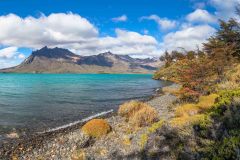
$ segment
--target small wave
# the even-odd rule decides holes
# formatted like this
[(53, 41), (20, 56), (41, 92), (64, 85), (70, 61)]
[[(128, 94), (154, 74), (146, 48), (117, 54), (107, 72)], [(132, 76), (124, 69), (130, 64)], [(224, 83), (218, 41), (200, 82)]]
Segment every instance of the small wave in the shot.
[(62, 129), (66, 129), (64, 128), (70, 127), (77, 124), (85, 122), (97, 117), (105, 115), (109, 113), (113, 112), (113, 108), (112, 110), (101, 112), (94, 115), (88, 117), (81, 120), (75, 121), (68, 124), (64, 125), (54, 128), (48, 130), (43, 132), (37, 132), (41, 134), (42, 133), (47, 133), (56, 131)]

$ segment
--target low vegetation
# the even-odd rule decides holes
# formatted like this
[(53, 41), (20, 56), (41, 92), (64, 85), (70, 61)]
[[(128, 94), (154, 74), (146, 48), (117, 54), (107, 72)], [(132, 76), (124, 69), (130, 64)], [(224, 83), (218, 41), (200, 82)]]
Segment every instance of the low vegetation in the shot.
[[(200, 140), (199, 143), (200, 148), (197, 151), (201, 156), (210, 159), (238, 159), (240, 156), (239, 152), (240, 146), (240, 101), (239, 102), (240, 94), (240, 89), (236, 89), (238, 90), (226, 91), (221, 92), (219, 97), (217, 101), (214, 105), (212, 109), (205, 114), (210, 116), (211, 120), (212, 120), (210, 125), (201, 125), (202, 121), (195, 125), (195, 132), (199, 137)], [(204, 143), (207, 139), (210, 143)]]
[(176, 109), (175, 114), (176, 117), (181, 117), (194, 115), (198, 113), (199, 111), (200, 113), (200, 111), (199, 107), (195, 104), (185, 104), (180, 106), (179, 105)]
[(137, 101), (131, 101), (123, 104), (119, 107), (118, 114), (121, 116), (125, 117), (130, 124), (133, 124), (134, 127), (142, 127), (150, 125), (158, 120), (158, 114), (155, 108), (154, 108), (143, 102)]
[(148, 140), (148, 136), (153, 133), (154, 133), (163, 126), (164, 122), (164, 120), (160, 120), (160, 121), (153, 123), (148, 129), (146, 133), (142, 134), (140, 138), (140, 142), (139, 142), (141, 147), (142, 147), (143, 149), (146, 144)]
[(91, 137), (98, 138), (104, 135), (105, 135), (111, 131), (111, 128), (107, 121), (103, 119), (93, 119), (91, 120), (85, 124), (82, 128), (83, 133), (84, 133)]
[(141, 109), (137, 112), (134, 114), (132, 118), (130, 118), (130, 123), (134, 124), (134, 126), (141, 127), (147, 126), (157, 121), (158, 119), (157, 111), (152, 107), (148, 106), (145, 107)]
[[(166, 51), (164, 56), (161, 57), (161, 60), (165, 61), (165, 66), (161, 68), (154, 76), (155, 79), (160, 79), (169, 80), (177, 83), (183, 86), (177, 94), (180, 98), (179, 104), (175, 110), (175, 116), (165, 123), (170, 125), (168, 129), (175, 128), (174, 135), (169, 141), (175, 141), (177, 136), (180, 143), (179, 147), (169, 149), (173, 152), (176, 159), (216, 159), (220, 160), (231, 159), (240, 159), (240, 82), (240, 43), (239, 39), (240, 35), (240, 23), (231, 18), (228, 22), (220, 21), (220, 27), (216, 35), (211, 37), (207, 42), (203, 44), (203, 50), (189, 51), (173, 51), (170, 53)], [(157, 131), (155, 137), (165, 135), (165, 133), (172, 134), (167, 131)], [(159, 139), (159, 146), (169, 145), (170, 143), (161, 144)], [(146, 135), (142, 137), (146, 140)], [(148, 144), (152, 140), (147, 140)]]
[(177, 96), (179, 96), (180, 92), (178, 86), (177, 88), (175, 87), (171, 87), (167, 86), (162, 88), (162, 92), (165, 93), (171, 94)]
[(214, 104), (218, 96), (217, 94), (211, 94), (207, 96), (202, 96), (199, 98), (199, 102), (197, 104), (198, 107), (202, 110), (210, 109)]
[(148, 105), (142, 102), (133, 100), (132, 101), (126, 102), (123, 104), (119, 106), (118, 114), (123, 117), (124, 117), (128, 119), (130, 118), (137, 112), (141, 109), (147, 107)]

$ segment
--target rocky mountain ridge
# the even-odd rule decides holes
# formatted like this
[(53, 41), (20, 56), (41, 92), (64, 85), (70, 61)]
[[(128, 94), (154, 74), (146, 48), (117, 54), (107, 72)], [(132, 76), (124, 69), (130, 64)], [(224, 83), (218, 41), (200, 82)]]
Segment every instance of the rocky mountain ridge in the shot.
[(60, 48), (52, 48), (44, 47), (39, 50), (33, 51), (32, 54), (19, 65), (15, 67), (8, 68), (0, 70), (0, 72), (4, 72), (7, 73), (11, 72), (22, 73), (153, 73), (157, 68), (161, 66), (161, 62), (156, 59), (147, 58), (145, 59), (133, 58), (127, 55), (117, 55), (110, 52), (101, 53), (97, 55), (85, 56), (77, 55), (66, 49)]

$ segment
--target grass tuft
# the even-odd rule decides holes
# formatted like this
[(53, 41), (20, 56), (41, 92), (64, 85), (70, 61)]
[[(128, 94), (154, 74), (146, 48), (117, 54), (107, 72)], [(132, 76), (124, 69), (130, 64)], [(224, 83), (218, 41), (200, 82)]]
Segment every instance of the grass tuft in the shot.
[(197, 114), (200, 110), (196, 104), (183, 104), (185, 105), (178, 106), (175, 111), (175, 115), (176, 117), (189, 116)]
[(158, 114), (156, 110), (155, 109), (155, 108), (149, 106), (145, 106), (145, 107), (141, 109), (137, 112), (129, 119), (130, 123), (134, 124), (134, 126), (138, 127), (142, 127), (147, 126), (157, 121), (158, 119)]
[(214, 105), (216, 98), (217, 100), (218, 95), (216, 94), (210, 94), (212, 95), (205, 96), (201, 96), (199, 99), (199, 103), (197, 105), (199, 108), (204, 110), (209, 109)]
[(137, 101), (129, 101), (131, 102), (127, 102), (121, 105), (120, 106), (118, 112), (119, 115), (125, 117), (127, 120), (129, 122), (135, 126), (136, 127), (142, 127), (150, 125), (158, 120), (158, 114), (155, 108), (154, 108), (143, 102)]
[(128, 119), (131, 117), (137, 112), (141, 109), (149, 105), (146, 105), (148, 104), (138, 101), (133, 100), (131, 101), (123, 103), (125, 104), (120, 105), (118, 112), (119, 115)]
[(161, 120), (157, 122), (151, 125), (152, 126), (148, 128), (148, 133), (152, 133), (156, 132), (156, 130), (162, 127), (165, 121), (163, 120)]
[(197, 115), (189, 116), (187, 115), (179, 117), (174, 117), (176, 118), (171, 119), (170, 124), (175, 127), (182, 127), (190, 125), (201, 124), (199, 123), (206, 125), (208, 124), (209, 120), (209, 119), (208, 115), (204, 114), (195, 114)]
[(199, 102), (196, 104), (191, 104), (193, 103), (187, 104), (185, 104), (177, 107), (175, 111), (175, 118), (173, 118), (170, 122), (171, 125), (177, 127), (181, 127), (198, 123), (204, 124), (204, 125), (208, 123), (209, 118), (208, 118), (207, 114), (201, 114), (204, 113), (215, 106), (215, 101), (219, 96), (216, 94), (212, 94), (207, 96), (202, 96), (199, 98)]

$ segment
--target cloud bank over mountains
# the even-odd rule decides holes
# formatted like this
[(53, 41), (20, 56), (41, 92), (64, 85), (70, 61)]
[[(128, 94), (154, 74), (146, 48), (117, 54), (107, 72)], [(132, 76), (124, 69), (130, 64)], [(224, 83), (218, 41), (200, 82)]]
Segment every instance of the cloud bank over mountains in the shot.
[[(148, 56), (160, 56), (165, 50), (169, 50), (169, 51), (181, 48), (185, 48), (187, 50), (193, 50), (197, 47), (202, 48), (201, 44), (208, 38), (216, 32), (215, 26), (220, 18), (225, 20), (231, 17), (236, 17), (235, 12), (235, 8), (238, 3), (240, 3), (240, 0), (230, 0), (226, 1), (218, 0), (207, 0), (201, 3), (195, 0), (194, 6), (198, 6), (193, 12), (183, 16), (180, 20), (170, 19), (153, 14), (151, 15), (144, 15), (138, 19), (140, 19), (139, 24), (143, 21), (152, 21), (156, 23), (163, 35), (160, 40), (151, 35), (147, 31), (143, 34), (125, 29), (119, 28), (115, 28), (115, 34), (112, 36), (101, 36), (99, 29), (87, 19), (78, 14), (70, 13), (53, 13), (47, 16), (43, 14), (38, 18), (30, 16), (26, 17), (21, 17), (15, 14), (9, 14), (0, 16), (0, 48), (0, 68), (7, 67), (15, 65), (25, 58), (25, 55), (19, 52), (18, 48), (25, 48), (38, 49), (44, 46), (55, 47), (61, 47), (69, 49), (75, 53), (83, 55), (90, 55), (108, 51), (110, 51), (116, 54), (126, 54), (139, 57)], [(128, 21), (128, 16), (124, 14), (119, 17), (112, 18), (111, 21), (116, 22), (124, 22)], [(216, 11), (212, 13), (203, 8), (207, 5), (211, 5)]]
[(43, 15), (38, 18), (30, 17), (22, 18), (14, 14), (10, 14), (5, 16), (0, 16), (0, 24), (1, 28), (0, 33), (0, 44), (6, 46), (24, 47), (36, 49), (40, 48), (44, 46), (55, 47), (62, 47), (67, 48), (74, 51), (79, 54), (88, 55), (95, 54), (111, 50), (113, 52), (119, 54), (145, 54), (154, 55), (157, 48), (158, 42), (154, 37), (147, 35), (143, 35), (139, 33), (131, 31), (120, 29), (115, 29), (115, 37), (107, 36), (103, 37), (99, 36), (98, 29), (86, 19), (77, 14), (69, 13), (55, 13), (48, 16)]

